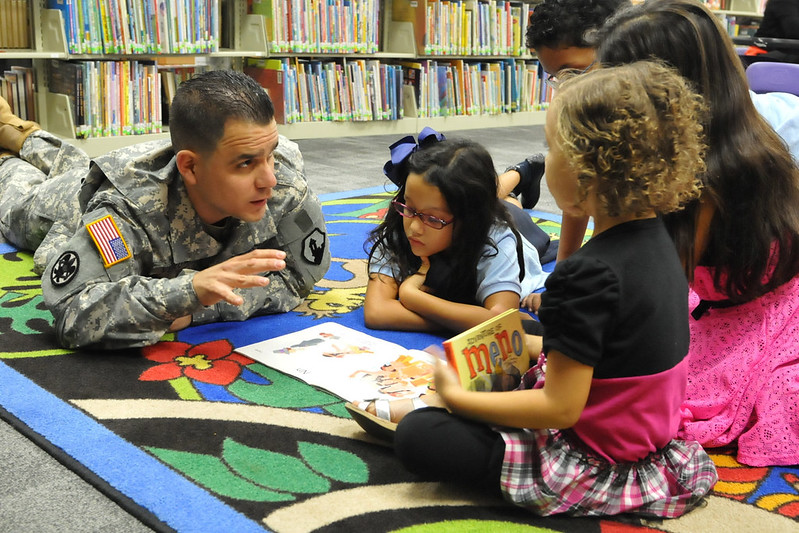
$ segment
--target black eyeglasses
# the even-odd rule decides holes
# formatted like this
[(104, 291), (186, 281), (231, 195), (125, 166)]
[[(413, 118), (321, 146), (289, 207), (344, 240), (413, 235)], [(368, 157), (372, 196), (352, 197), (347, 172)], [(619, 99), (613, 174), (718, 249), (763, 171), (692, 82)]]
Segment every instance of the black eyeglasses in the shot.
[(575, 69), (563, 69), (555, 74), (547, 74), (545, 82), (549, 85), (554, 89), (558, 88), (561, 82), (557, 77), (557, 74), (568, 71), (572, 72), (576, 75), (580, 75), (585, 73), (593, 67), (597, 60), (593, 60), (585, 69), (578, 71)]
[(396, 200), (392, 200), (392, 204), (397, 213), (406, 218), (412, 218), (417, 217), (425, 225), (434, 229), (441, 229), (452, 223), (454, 219), (449, 221), (446, 221), (434, 216), (418, 212), (406, 205)]

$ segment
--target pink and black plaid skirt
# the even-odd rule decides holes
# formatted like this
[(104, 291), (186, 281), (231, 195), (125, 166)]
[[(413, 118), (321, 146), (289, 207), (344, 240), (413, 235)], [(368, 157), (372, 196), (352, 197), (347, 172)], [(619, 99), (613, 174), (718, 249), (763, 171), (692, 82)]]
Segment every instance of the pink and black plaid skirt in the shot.
[(670, 518), (682, 515), (698, 505), (713, 487), (718, 478), (714, 464), (698, 442), (673, 440), (664, 448), (635, 463), (612, 463), (579, 448), (568, 433), (557, 430), (498, 430), (505, 440), (506, 448), (501, 480), (502, 489), (507, 499), (540, 515), (563, 514), (577, 516), (593, 516), (632, 513), (645, 516)]

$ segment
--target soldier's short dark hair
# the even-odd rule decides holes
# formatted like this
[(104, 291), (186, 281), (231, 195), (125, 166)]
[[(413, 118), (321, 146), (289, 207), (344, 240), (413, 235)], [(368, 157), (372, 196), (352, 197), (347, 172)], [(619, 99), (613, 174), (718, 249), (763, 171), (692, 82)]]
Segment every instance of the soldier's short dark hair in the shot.
[(528, 48), (536, 49), (543, 46), (549, 48), (580, 47), (593, 48), (594, 44), (587, 38), (591, 32), (602, 26), (604, 22), (620, 8), (631, 5), (630, 0), (545, 0), (536, 6), (530, 16), (526, 32), (526, 44)]
[(180, 84), (170, 106), (169, 129), (172, 142), (175, 151), (186, 149), (203, 153), (212, 152), (223, 135), (226, 122), (230, 119), (242, 120), (260, 125), (268, 125), (274, 120), (274, 105), (266, 92), (254, 79), (243, 73), (230, 70), (213, 70), (198, 75)]

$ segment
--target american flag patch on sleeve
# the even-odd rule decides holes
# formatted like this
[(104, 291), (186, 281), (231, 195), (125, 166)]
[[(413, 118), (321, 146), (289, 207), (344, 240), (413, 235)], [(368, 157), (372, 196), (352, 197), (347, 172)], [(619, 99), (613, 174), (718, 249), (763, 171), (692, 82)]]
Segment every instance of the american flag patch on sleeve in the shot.
[(111, 215), (108, 215), (96, 221), (88, 224), (87, 223), (86, 227), (96, 246), (103, 260), (106, 269), (113, 265), (131, 257), (129, 249)]

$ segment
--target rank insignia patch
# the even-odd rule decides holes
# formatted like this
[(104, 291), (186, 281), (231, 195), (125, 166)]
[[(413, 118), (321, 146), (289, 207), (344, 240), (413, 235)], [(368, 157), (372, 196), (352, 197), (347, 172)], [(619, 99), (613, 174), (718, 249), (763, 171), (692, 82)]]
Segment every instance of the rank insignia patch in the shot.
[(309, 263), (316, 265), (321, 264), (324, 254), (326, 243), (326, 237), (325, 233), (316, 228), (309, 234), (303, 240), (302, 254), (303, 258)]
[(50, 278), (53, 285), (57, 287), (63, 286), (70, 282), (77, 275), (79, 268), (79, 258), (75, 252), (67, 251), (62, 254), (55, 263), (51, 272)]
[(111, 215), (108, 215), (96, 221), (86, 225), (88, 231), (98, 249), (100, 255), (103, 260), (105, 268), (109, 267), (124, 260), (129, 259), (131, 255), (127, 245), (117, 227)]

